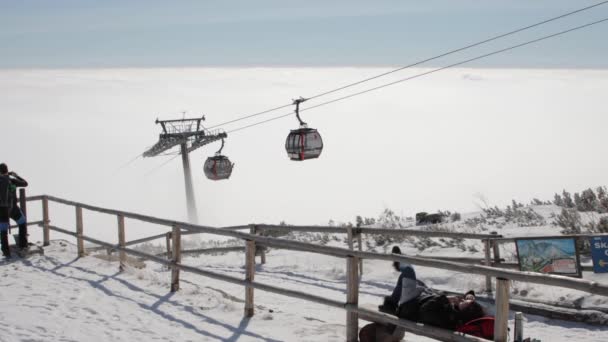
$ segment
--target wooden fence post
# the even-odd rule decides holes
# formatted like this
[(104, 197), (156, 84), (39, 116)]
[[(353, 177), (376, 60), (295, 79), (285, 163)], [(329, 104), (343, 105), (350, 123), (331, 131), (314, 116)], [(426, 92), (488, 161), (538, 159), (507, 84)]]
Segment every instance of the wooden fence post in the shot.
[(353, 231), (352, 227), (346, 227), (347, 233), (347, 240), (348, 248), (351, 250), (355, 249), (354, 248), (354, 244), (353, 240), (354, 234), (353, 236)]
[[(181, 262), (181, 229), (177, 226), (173, 226), (172, 232), (171, 237), (172, 235), (172, 241), (173, 263), (177, 264)], [(171, 284), (171, 292), (175, 292), (179, 290), (179, 274), (180, 270), (176, 266), (172, 267)]]
[(27, 218), (27, 208), (26, 193), (26, 189), (24, 188), (20, 188), (19, 191), (19, 201), (20, 207), (24, 216)]
[[(126, 241), (125, 240), (125, 222), (124, 217), (123, 215), (119, 215), (117, 216), (118, 228), (118, 237), (119, 247), (125, 248)], [(126, 264), (126, 254), (124, 250), (120, 250), (119, 252), (119, 256), (120, 264), (119, 269), (121, 272), (124, 271)]]
[(496, 288), (496, 309), (494, 333), (494, 341), (501, 342), (507, 342), (508, 338), (508, 330), (509, 308), (510, 285), (510, 281), (508, 279), (498, 278), (496, 280), (497, 285)]
[[(484, 244), (485, 260), (485, 265), (490, 266), (491, 266), (491, 252), (490, 241), (489, 239), (485, 239), (484, 241), (483, 239)], [(491, 276), (486, 276), (485, 283), (486, 292), (488, 293), (492, 293), (492, 280)]]
[(172, 259), (171, 243), (172, 237), (172, 233), (170, 232), (169, 231), (166, 235), (166, 245), (167, 259)]
[[(246, 273), (245, 280), (252, 282), (254, 281), (255, 271), (255, 256), (256, 246), (255, 241), (246, 241), (246, 249), (245, 254), (246, 258), (245, 263)], [(254, 288), (252, 287), (246, 286), (245, 293), (245, 304), (244, 313), (245, 317), (252, 317), (254, 314)]]
[(49, 246), (50, 244), (50, 235), (49, 222), (50, 224), (49, 216), (49, 212), (48, 197), (44, 196), (42, 199), (43, 221), (43, 246)]
[[(358, 232), (357, 236), (356, 234), (358, 245), (358, 250), (361, 251), (362, 251), (362, 236), (361, 232)], [(361, 278), (363, 274), (363, 259), (359, 260), (359, 278)]]
[[(493, 239), (492, 244), (494, 259), (494, 263), (498, 263), (497, 264), (501, 262), (500, 251), (500, 245), (494, 240)], [(498, 235), (497, 232), (494, 231), (490, 233), (493, 235)]]
[[(358, 258), (354, 257), (347, 257), (347, 304), (358, 305), (359, 286), (358, 265)], [(347, 342), (358, 342), (358, 314), (355, 312), (347, 311), (346, 333), (346, 337)]]
[[(261, 261), (261, 264), (265, 264), (266, 262), (265, 248), (261, 246), (257, 246), (258, 250), (256, 250), (256, 255), (259, 253)], [(255, 235), (259, 235), (259, 234), (261, 231), (258, 227), (257, 225), (250, 225), (250, 234)], [(254, 257), (254, 261), (255, 263), (255, 259)]]
[(83, 216), (82, 207), (78, 206), (76, 206), (76, 225), (77, 243), (78, 257), (84, 257), (85, 255), (83, 235)]
[[(29, 219), (28, 221), (27, 211), (26, 190), (25, 188), (20, 188), (19, 191), (19, 198), (20, 206), (22, 213), (25, 217), (26, 219), (25, 230), (23, 231), (22, 232), (20, 228), (19, 234), (24, 233), (27, 238), (28, 233), (27, 226)], [(19, 240), (20, 242), (22, 238), (20, 236)]]

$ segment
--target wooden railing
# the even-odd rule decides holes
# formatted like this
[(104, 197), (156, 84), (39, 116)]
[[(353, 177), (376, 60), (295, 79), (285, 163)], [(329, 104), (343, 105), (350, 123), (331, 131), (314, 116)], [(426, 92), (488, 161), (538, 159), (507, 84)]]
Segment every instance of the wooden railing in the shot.
[[(27, 201), (41, 201), (43, 218), (41, 223), (43, 230), (43, 245), (49, 245), (50, 230), (76, 237), (79, 257), (84, 255), (84, 241), (119, 251), (121, 269), (123, 268), (128, 254), (169, 266), (172, 270), (171, 283), (171, 291), (177, 291), (179, 287), (179, 272), (184, 271), (235, 284), (245, 286), (245, 303), (244, 314), (249, 317), (254, 314), (254, 289), (260, 290), (310, 301), (347, 310), (346, 329), (347, 342), (357, 341), (359, 318), (373, 321), (393, 324), (404, 328), (410, 332), (444, 341), (483, 341), (482, 339), (401, 319), (375, 311), (358, 307), (359, 277), (359, 266), (363, 259), (393, 261), (484, 276), (488, 279), (496, 278), (496, 312), (495, 341), (506, 342), (509, 306), (509, 281), (513, 280), (574, 289), (608, 297), (608, 286), (591, 281), (560, 276), (500, 269), (494, 267), (420, 257), (392, 254), (384, 254), (354, 250), (352, 241), (362, 234), (399, 234), (393, 229), (319, 227), (305, 227), (254, 225), (220, 228), (192, 224), (128, 212), (104, 208), (67, 200), (52, 196), (39, 196), (29, 197)], [(286, 249), (322, 254), (346, 259), (347, 281), (347, 294), (344, 302), (317, 296), (307, 293), (255, 282), (255, 262), (256, 250), (261, 246)], [(181, 235), (195, 233), (212, 234), (240, 239), (245, 242), (245, 280), (181, 264)], [(282, 229), (288, 231), (315, 231), (344, 233), (348, 235), (348, 248), (324, 246), (259, 235), (265, 229)], [(117, 216), (117, 226), (118, 244), (113, 244), (86, 236), (86, 226), (82, 218), (83, 209)], [(163, 234), (128, 242), (124, 240), (125, 218), (171, 227), (171, 235)], [(75, 207), (76, 231), (67, 230), (50, 224), (49, 201)], [(471, 238), (484, 240), (487, 265), (491, 265), (492, 239), (501, 237), (490, 234), (467, 234), (461, 235), (457, 233), (404, 230), (401, 234), (412, 235), (421, 233), (425, 236)], [(138, 243), (164, 237), (171, 241), (170, 258), (153, 255), (126, 247)], [(238, 231), (249, 228), (249, 233)]]

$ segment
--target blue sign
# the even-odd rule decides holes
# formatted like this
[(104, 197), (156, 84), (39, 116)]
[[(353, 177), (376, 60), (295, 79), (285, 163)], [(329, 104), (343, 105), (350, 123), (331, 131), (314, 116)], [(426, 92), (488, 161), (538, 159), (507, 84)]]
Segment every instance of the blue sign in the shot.
[(591, 253), (593, 261), (594, 273), (608, 273), (608, 236), (603, 236), (601, 237), (593, 237), (590, 239), (591, 247)]

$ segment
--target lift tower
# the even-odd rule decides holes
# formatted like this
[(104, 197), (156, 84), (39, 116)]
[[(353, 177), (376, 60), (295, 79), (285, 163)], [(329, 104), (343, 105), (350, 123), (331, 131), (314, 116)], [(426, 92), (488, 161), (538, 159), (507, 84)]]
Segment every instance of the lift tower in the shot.
[(188, 218), (191, 223), (198, 223), (198, 218), (193, 188), (192, 177), (190, 165), (189, 153), (207, 144), (227, 137), (227, 134), (221, 130), (215, 130), (211, 131), (204, 128), (201, 123), (205, 118), (203, 115), (201, 118), (166, 120), (156, 120), (156, 124), (161, 124), (162, 130), (158, 142), (149, 149), (143, 153), (143, 157), (153, 157), (163, 155), (175, 146), (179, 145), (182, 159), (184, 174), (187, 205)]

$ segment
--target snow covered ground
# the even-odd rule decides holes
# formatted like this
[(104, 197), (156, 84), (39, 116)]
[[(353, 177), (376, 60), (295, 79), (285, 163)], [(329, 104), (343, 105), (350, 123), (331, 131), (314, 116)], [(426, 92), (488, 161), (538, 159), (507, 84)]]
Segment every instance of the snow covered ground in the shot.
[[(4, 327), (0, 341), (275, 341), (345, 341), (345, 311), (313, 303), (255, 290), (256, 315), (250, 319), (243, 319), (244, 291), (242, 287), (182, 272), (180, 291), (172, 294), (169, 290), (170, 272), (163, 266), (148, 261), (144, 269), (128, 268), (120, 274), (117, 262), (110, 262), (91, 255), (78, 260), (75, 246), (66, 240), (55, 240), (45, 250), (45, 256), (34, 255), (26, 259), (15, 259), (0, 263), (0, 319)], [(310, 293), (338, 300), (345, 300), (345, 262), (341, 259), (315, 254), (274, 249), (269, 251), (266, 264), (257, 266), (256, 281)], [(607, 341), (608, 328), (548, 319), (528, 315), (525, 324), (526, 334), (544, 341)], [(393, 287), (397, 275), (388, 262), (366, 261), (360, 291), (360, 305), (376, 306)], [(420, 267), (417, 275), (431, 286), (447, 290), (462, 291), (471, 288), (479, 290), (484, 280), (480, 277)], [(222, 255), (184, 258), (184, 263), (227, 275), (244, 277), (244, 255), (236, 252)], [(573, 298), (587, 294), (550, 287), (530, 285), (529, 291), (545, 298), (562, 295)], [(430, 341), (423, 337), (407, 334), (406, 341)], [(417, 254), (415, 248), (405, 245), (405, 253)], [(444, 250), (445, 254), (464, 255), (457, 250)], [(332, 240), (330, 244), (340, 245), (341, 241)], [(595, 305), (606, 305), (604, 300)], [(598, 281), (608, 282), (597, 276)], [(360, 327), (367, 323), (360, 320)]]

